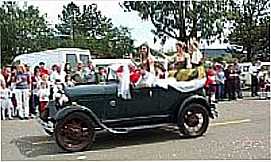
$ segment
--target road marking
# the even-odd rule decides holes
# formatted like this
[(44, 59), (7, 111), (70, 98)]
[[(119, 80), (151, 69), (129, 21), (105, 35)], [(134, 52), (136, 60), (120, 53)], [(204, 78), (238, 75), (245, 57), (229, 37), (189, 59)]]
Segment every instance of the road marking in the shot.
[(77, 157), (77, 160), (83, 160), (87, 158), (87, 157), (83, 155), (84, 156), (81, 156)]
[(40, 141), (38, 142), (31, 143), (34, 145), (45, 144), (54, 144), (56, 142), (54, 141)]
[(220, 123), (211, 123), (210, 126), (219, 126), (223, 125), (236, 124), (244, 123), (252, 121), (249, 119), (242, 119), (244, 120), (239, 120), (227, 121)]

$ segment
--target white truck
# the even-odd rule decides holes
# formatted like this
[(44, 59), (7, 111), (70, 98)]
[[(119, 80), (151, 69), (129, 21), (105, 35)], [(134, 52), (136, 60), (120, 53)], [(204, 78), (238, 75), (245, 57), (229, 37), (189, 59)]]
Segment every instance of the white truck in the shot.
[(37, 52), (27, 54), (23, 54), (16, 57), (15, 58), (13, 62), (17, 62), (18, 61), (21, 63), (29, 65), (31, 70), (33, 70), (35, 66), (38, 66), (40, 62), (44, 62), (46, 67), (49, 69), (55, 64), (60, 65), (62, 70), (63, 70), (66, 63), (69, 62), (72, 68), (76, 68), (77, 63), (82, 62), (83, 64), (87, 64), (90, 59), (91, 61), (91, 56), (89, 50), (82, 49), (76, 48), (58, 48), (56, 49)]

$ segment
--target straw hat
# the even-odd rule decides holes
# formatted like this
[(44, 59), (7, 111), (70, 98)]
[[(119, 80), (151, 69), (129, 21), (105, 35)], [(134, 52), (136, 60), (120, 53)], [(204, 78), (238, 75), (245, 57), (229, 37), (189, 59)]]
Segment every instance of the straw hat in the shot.
[(187, 45), (185, 43), (181, 41), (177, 41), (176, 44), (177, 45), (181, 46), (183, 48)]

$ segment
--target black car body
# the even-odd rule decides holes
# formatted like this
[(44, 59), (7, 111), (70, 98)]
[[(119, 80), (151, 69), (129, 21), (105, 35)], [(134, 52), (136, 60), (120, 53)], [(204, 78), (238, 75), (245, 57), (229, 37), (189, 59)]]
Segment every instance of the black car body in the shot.
[(40, 121), (46, 132), (50, 134), (54, 133), (57, 142), (59, 146), (68, 151), (79, 151), (83, 150), (92, 144), (96, 131), (103, 130), (116, 134), (121, 133), (127, 133), (134, 130), (159, 127), (167, 125), (178, 125), (180, 133), (186, 136), (200, 136), (206, 132), (209, 122), (209, 117), (215, 118), (215, 106), (210, 104), (206, 98), (203, 87), (187, 92), (181, 92), (170, 86), (166, 89), (162, 87), (156, 86), (150, 87), (130, 88), (131, 99), (125, 99), (117, 95), (119, 82), (113, 79), (105, 83), (78, 85), (64, 90), (64, 94), (69, 99), (66, 103), (58, 104), (57, 101), (50, 101), (48, 107), (49, 113), (49, 117)]

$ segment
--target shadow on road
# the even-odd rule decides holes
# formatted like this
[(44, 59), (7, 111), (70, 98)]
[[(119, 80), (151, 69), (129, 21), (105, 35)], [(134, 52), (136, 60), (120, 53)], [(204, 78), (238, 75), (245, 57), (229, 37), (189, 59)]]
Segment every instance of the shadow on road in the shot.
[[(113, 135), (106, 132), (102, 132), (97, 134), (96, 139), (92, 147), (85, 150), (90, 152), (99, 150), (115, 148), (119, 147), (136, 145), (152, 143), (161, 142), (176, 139), (186, 139), (185, 137), (181, 137), (177, 131), (173, 129), (169, 128), (160, 128), (162, 129), (149, 130), (139, 131), (121, 135)], [(12, 140), (11, 143), (15, 143), (19, 150), (24, 156), (29, 157), (36, 157), (42, 155), (54, 155), (56, 154), (67, 153), (61, 149), (56, 143), (53, 137), (47, 136), (28, 136)]]

